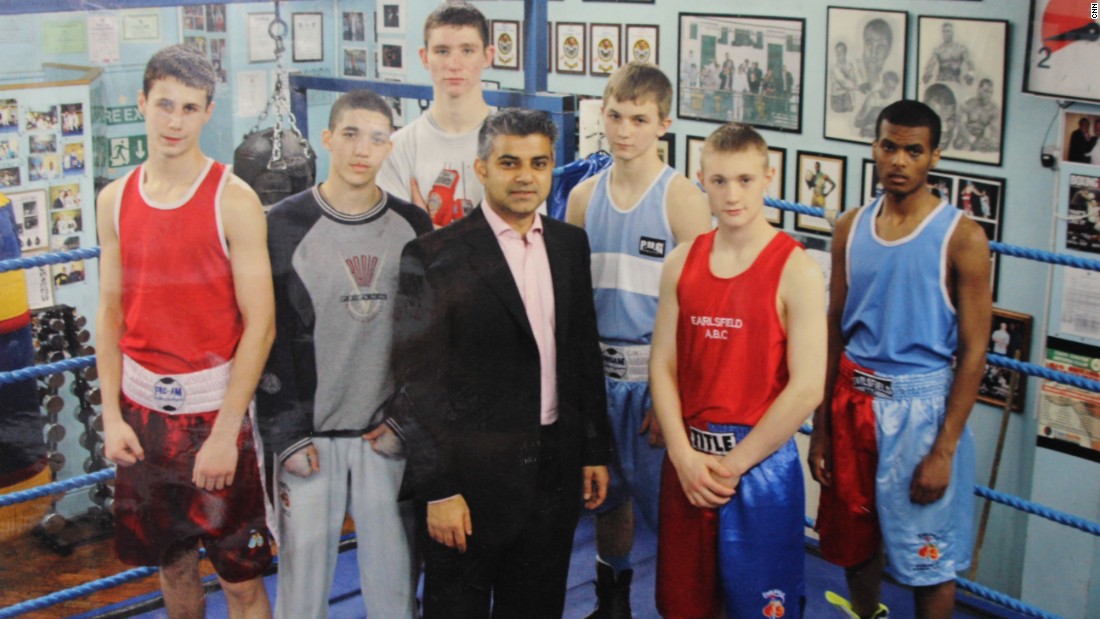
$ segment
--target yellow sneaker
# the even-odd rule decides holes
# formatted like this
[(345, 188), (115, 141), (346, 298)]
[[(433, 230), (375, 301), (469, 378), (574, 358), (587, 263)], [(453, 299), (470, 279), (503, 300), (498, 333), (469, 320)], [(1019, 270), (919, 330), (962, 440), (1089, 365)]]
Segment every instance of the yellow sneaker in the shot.
[[(853, 610), (849, 601), (833, 591), (825, 591), (825, 600), (842, 611), (848, 619), (864, 619), (857, 615)], [(889, 608), (880, 602), (877, 611), (868, 619), (889, 619)]]

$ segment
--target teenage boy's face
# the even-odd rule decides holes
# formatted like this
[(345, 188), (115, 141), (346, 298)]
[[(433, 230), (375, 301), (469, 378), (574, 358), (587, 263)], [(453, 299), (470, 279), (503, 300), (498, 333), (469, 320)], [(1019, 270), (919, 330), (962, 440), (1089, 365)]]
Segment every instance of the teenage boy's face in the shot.
[(705, 189), (712, 213), (716, 218), (720, 227), (742, 228), (762, 216), (764, 205), (764, 196), (774, 174), (774, 168), (769, 168), (767, 157), (753, 149), (732, 153), (718, 153), (704, 147), (699, 178)]
[(374, 183), (379, 169), (390, 153), (393, 147), (390, 137), (392, 130), (389, 119), (377, 111), (361, 109), (350, 109), (341, 114), (333, 130), (324, 130), (322, 134), (323, 145), (330, 153), (330, 179), (337, 179), (349, 188), (360, 188)]
[(480, 86), (482, 72), (491, 65), (495, 49), (485, 46), (477, 29), (471, 26), (440, 26), (429, 31), (426, 47), (421, 49), (419, 53), (424, 67), (429, 70), (434, 87), (444, 96), (459, 97)]
[(926, 127), (909, 127), (893, 124), (884, 119), (880, 124), (879, 138), (873, 143), (872, 152), (879, 177), (886, 192), (901, 198), (926, 187), (929, 171), (939, 162), (940, 150), (931, 148), (931, 130)]
[(672, 122), (670, 118), (660, 119), (657, 102), (647, 99), (641, 102), (633, 101), (619, 101), (613, 96), (608, 98), (603, 107), (603, 122), (611, 153), (618, 160), (628, 161), (654, 150), (657, 140), (665, 134)]
[(187, 86), (175, 78), (169, 77), (154, 81), (147, 96), (143, 91), (138, 94), (138, 110), (144, 115), (150, 153), (166, 157), (175, 157), (186, 154), (197, 148), (203, 126), (209, 121), (214, 107), (213, 103), (207, 103), (207, 94), (204, 90)]

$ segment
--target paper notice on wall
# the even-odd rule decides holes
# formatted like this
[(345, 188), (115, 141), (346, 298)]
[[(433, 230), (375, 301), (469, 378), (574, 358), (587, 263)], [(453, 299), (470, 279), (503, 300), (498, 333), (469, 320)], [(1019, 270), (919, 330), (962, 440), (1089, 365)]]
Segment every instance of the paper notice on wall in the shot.
[(1064, 271), (1064, 277), (1062, 289), (1062, 310), (1060, 332), (1100, 341), (1100, 314), (1097, 310), (1100, 305), (1100, 272), (1066, 267)]
[[(1100, 393), (1090, 391), (1051, 381), (1044, 381), (1041, 390), (1041, 397), (1038, 413), (1038, 432), (1040, 437), (1060, 441), (1095, 452), (1100, 451)], [(1100, 349), (1067, 343), (1065, 349), (1061, 349), (1050, 343), (1053, 339), (1048, 342), (1045, 366), (1051, 369), (1093, 380), (1100, 380)]]
[(256, 71), (237, 71), (237, 116), (247, 117), (252, 116), (257, 116), (264, 111), (268, 97), (266, 72), (262, 70)]
[(94, 14), (88, 16), (87, 21), (89, 61), (94, 64), (104, 65), (120, 63), (120, 23), (117, 15), (98, 15)]

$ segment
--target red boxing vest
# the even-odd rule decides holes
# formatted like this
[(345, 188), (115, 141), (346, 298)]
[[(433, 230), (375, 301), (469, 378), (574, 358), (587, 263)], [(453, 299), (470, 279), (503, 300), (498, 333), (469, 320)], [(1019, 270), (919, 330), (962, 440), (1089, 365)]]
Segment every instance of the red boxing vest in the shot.
[(140, 187), (144, 167), (135, 168), (126, 179), (115, 213), (121, 253), (123, 331), (120, 343), (121, 351), (150, 371), (161, 374), (178, 374), (194, 372), (224, 364), (232, 359), (243, 331), (243, 320), (237, 303), (228, 251), (221, 224), (220, 197), (229, 175), (224, 164), (210, 161), (186, 196), (177, 204), (150, 204)]
[(786, 355), (787, 338), (777, 311), (777, 294), (782, 273), (791, 252), (801, 245), (781, 231), (772, 239), (748, 269), (733, 278), (718, 278), (710, 271), (710, 256), (716, 233), (712, 231), (698, 237), (691, 248), (678, 283), (677, 368), (682, 413), (687, 425), (706, 430), (706, 423), (756, 425), (789, 380)]

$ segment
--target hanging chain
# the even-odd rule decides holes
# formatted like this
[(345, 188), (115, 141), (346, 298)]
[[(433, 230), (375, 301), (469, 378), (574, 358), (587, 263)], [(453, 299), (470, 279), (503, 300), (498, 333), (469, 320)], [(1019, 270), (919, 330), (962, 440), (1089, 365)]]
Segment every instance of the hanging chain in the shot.
[(272, 153), (267, 169), (286, 169), (286, 163), (282, 156), (282, 145), (283, 119), (286, 118), (293, 133), (301, 142), (308, 157), (311, 150), (309, 143), (303, 137), (289, 103), (288, 73), (283, 63), (286, 48), (284, 40), (289, 30), (287, 24), (280, 16), (280, 0), (275, 0), (274, 5), (275, 16), (268, 29), (268, 33), (275, 43), (276, 76), (272, 94), (250, 133), (258, 131), (269, 115), (274, 114), (274, 126), (272, 140)]

